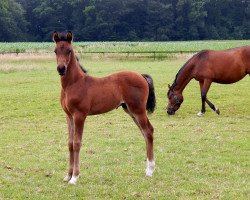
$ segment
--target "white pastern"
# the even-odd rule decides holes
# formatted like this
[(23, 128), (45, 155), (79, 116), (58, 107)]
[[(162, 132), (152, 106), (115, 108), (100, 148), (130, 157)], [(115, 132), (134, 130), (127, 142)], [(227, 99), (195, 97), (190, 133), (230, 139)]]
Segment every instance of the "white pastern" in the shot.
[(153, 173), (155, 169), (155, 161), (154, 160), (150, 161), (147, 159), (146, 166), (146, 176), (151, 177), (152, 177)]
[(68, 182), (71, 178), (71, 176), (67, 175), (66, 175), (63, 180), (64, 182)]
[(220, 114), (220, 110), (216, 107), (215, 108), (215, 112), (219, 115)]
[(205, 114), (200, 111), (201, 112), (197, 113), (197, 116), (201, 117), (202, 116)]
[(79, 176), (72, 176), (69, 182), (67, 183), (75, 185)]

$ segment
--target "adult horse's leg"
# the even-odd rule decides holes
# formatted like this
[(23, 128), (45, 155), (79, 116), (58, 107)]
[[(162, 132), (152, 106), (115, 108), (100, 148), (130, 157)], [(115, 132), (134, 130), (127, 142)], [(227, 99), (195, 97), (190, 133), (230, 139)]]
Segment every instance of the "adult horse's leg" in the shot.
[(210, 81), (212, 80), (206, 79), (202, 80), (204, 81), (199, 81), (201, 94), (202, 106), (201, 110), (198, 114), (197, 112), (197, 116), (201, 116), (205, 114), (206, 110), (205, 108), (205, 104), (207, 93), (209, 89), (212, 82)]
[(69, 184), (76, 184), (77, 180), (79, 176), (80, 168), (80, 163), (79, 165), (80, 159), (80, 150), (82, 141), (82, 137), (84, 124), (86, 117), (85, 115), (84, 117), (82, 113), (77, 113), (73, 115), (74, 129), (74, 135), (73, 144), (74, 160), (73, 173), (71, 178), (69, 182)]
[(74, 131), (74, 127), (73, 118), (71, 116), (67, 116), (68, 132), (68, 140), (69, 156), (69, 165), (68, 174), (65, 176), (64, 181), (68, 182), (71, 178), (73, 173), (74, 159), (73, 145)]
[(219, 109), (214, 106), (215, 105), (211, 103), (207, 98), (207, 93), (211, 85), (212, 81), (208, 79), (203, 80), (205, 81), (201, 81), (199, 82), (200, 86), (201, 93), (202, 105), (201, 111), (196, 115), (201, 116), (206, 112), (205, 105), (205, 103), (207, 103), (211, 109), (215, 111), (217, 114), (221, 114), (220, 113)]
[(212, 110), (213, 110), (219, 115), (220, 114), (220, 110), (206, 98), (206, 102)]

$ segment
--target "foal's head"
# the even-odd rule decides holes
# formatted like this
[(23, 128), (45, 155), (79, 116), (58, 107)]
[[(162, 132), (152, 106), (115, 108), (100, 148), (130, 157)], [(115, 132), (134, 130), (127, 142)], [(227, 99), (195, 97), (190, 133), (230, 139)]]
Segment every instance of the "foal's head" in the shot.
[(59, 75), (64, 76), (66, 73), (67, 69), (72, 57), (71, 55), (73, 51), (72, 48), (71, 43), (73, 38), (73, 34), (70, 32), (65, 33), (67, 34), (57, 33), (56, 30), (53, 34), (53, 40), (56, 44), (55, 52), (57, 60), (57, 70), (59, 74)]
[(183, 97), (181, 93), (176, 91), (171, 87), (169, 85), (169, 90), (167, 94), (169, 101), (168, 100), (167, 113), (170, 115), (174, 115), (175, 113), (180, 107), (183, 101)]

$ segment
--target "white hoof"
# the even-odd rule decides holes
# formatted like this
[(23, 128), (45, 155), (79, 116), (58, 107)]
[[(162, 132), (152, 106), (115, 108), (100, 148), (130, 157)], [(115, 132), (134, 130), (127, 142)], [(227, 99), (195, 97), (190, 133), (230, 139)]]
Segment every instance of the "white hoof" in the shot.
[(202, 116), (205, 114), (200, 111), (201, 112), (197, 113), (197, 116), (201, 117)]
[(68, 183), (68, 184), (72, 184), (75, 185), (77, 181), (78, 177), (79, 176), (72, 176), (69, 182)]
[(71, 178), (71, 176), (67, 175), (66, 175), (63, 180), (64, 182), (68, 182)]
[(146, 166), (146, 176), (148, 177), (152, 177), (153, 173), (155, 169), (155, 161), (154, 160), (150, 161), (147, 159)]

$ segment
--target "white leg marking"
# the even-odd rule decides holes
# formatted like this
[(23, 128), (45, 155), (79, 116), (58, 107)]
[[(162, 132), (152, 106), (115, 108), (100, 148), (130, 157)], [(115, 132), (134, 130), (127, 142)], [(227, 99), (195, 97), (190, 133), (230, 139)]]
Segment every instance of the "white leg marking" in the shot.
[(197, 116), (201, 117), (201, 115), (202, 117), (204, 113), (202, 113), (201, 110), (198, 114), (197, 112)]
[(66, 175), (63, 180), (64, 182), (68, 182), (71, 178), (71, 176), (67, 175)]
[(215, 112), (219, 115), (220, 114), (220, 110), (216, 107), (215, 108)]
[(75, 185), (79, 176), (72, 176), (69, 182), (67, 183)]
[(154, 160), (150, 161), (147, 159), (146, 166), (146, 176), (151, 177), (152, 177), (153, 173), (155, 169), (155, 161)]

